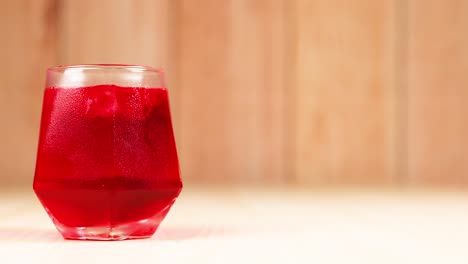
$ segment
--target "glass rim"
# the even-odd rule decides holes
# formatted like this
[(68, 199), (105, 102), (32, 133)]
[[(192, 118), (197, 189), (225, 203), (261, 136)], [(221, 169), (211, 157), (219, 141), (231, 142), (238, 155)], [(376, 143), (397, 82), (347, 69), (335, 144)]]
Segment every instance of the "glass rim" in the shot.
[(164, 74), (164, 71), (162, 69), (156, 68), (150, 66), (134, 64), (73, 64), (71, 65), (63, 65), (50, 67), (46, 70), (49, 72), (59, 72), (63, 73), (67, 70), (96, 70), (108, 69), (121, 70), (126, 70), (134, 72), (152, 72), (160, 74)]

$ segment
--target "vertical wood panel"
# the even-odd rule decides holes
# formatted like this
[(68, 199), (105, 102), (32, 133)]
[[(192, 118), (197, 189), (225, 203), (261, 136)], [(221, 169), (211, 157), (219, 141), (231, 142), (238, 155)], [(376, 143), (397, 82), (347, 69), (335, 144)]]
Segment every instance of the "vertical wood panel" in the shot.
[(140, 0), (136, 1), (126, 0), (102, 0), (98, 1), (88, 0), (79, 1), (65, 0), (63, 13), (61, 17), (61, 62), (65, 64), (88, 63), (112, 63), (143, 64), (166, 68), (168, 66), (169, 54), (168, 50), (169, 44), (169, 4), (167, 0)]
[(285, 37), (285, 10), (286, 1), (277, 1), (261, 0), (257, 1), (245, 0), (233, 0), (230, 7), (231, 11), (231, 38), (229, 54), (230, 64), (228, 69), (231, 73), (231, 87), (229, 91), (230, 105), (228, 116), (230, 124), (228, 139), (231, 156), (233, 163), (230, 169), (233, 177), (245, 178), (246, 181), (282, 182), (286, 177), (285, 158), (286, 142), (285, 136), (286, 100), (285, 93), (287, 89), (285, 85), (285, 58), (286, 54), (285, 45), (288, 40)]
[(20, 0), (18, 1), (4, 1), (0, 3), (1, 30), (2, 40), (0, 44), (0, 52), (2, 60), (0, 67), (0, 78), (2, 85), (0, 92), (0, 118), (2, 125), (0, 132), (1, 145), (0, 150), (0, 168), (1, 184), (12, 183), (30, 184), (33, 178), (37, 144), (42, 97), (45, 81), (45, 71), (48, 66), (56, 64), (56, 20), (60, 7), (58, 1), (48, 0), (31, 1)]
[(196, 2), (190, 1), (181, 1), (180, 72), (182, 116), (181, 127), (182, 131), (180, 148), (183, 172), (187, 178), (234, 182), (239, 181), (249, 182), (258, 181), (282, 181), (285, 177), (285, 137), (284, 66), (284, 1), (216, 1), (205, 0)]
[(180, 31), (179, 44), (180, 50), (179, 73), (181, 112), (181, 135), (178, 143), (182, 173), (184, 180), (197, 180), (226, 177), (228, 173), (228, 144), (226, 137), (230, 122), (227, 118), (229, 100), (227, 92), (231, 87), (228, 81), (228, 73), (225, 66), (228, 62), (229, 36), (229, 5), (215, 0), (186, 1), (182, 0), (180, 4)]
[(468, 36), (467, 32), (468, 22), (468, 2), (463, 0), (441, 1), (433, 0), (429, 1), (413, 0), (410, 4), (410, 21), (409, 28), (410, 36), (409, 81), (409, 169), (411, 182), (418, 184), (468, 184), (468, 55)]
[(296, 124), (295, 150), (297, 178), (298, 182), (325, 183), (389, 183), (394, 181), (396, 164), (396, 151), (395, 136), (396, 130), (394, 74), (395, 70), (395, 24), (394, 1), (381, 1), (363, 0), (355, 1), (333, 0), (298, 0), (296, 5), (297, 25), (297, 67)]

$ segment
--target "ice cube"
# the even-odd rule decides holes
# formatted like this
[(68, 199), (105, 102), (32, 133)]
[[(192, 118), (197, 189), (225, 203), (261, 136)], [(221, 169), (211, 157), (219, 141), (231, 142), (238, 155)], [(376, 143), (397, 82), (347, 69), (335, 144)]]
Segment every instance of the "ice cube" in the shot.
[(97, 86), (92, 89), (87, 89), (85, 104), (85, 114), (87, 117), (94, 118), (99, 117), (108, 118), (113, 117), (115, 113), (118, 109), (118, 104), (115, 91), (115, 87), (109, 86)]

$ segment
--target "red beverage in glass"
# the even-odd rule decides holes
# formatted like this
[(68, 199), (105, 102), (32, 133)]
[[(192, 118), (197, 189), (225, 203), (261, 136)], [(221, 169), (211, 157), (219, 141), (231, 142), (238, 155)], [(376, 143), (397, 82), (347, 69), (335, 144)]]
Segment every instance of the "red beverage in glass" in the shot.
[[(149, 237), (154, 233), (178, 195), (182, 188), (170, 114), (167, 90), (163, 87), (149, 87), (119, 86), (115, 84), (99, 84), (90, 86), (74, 87), (48, 86), (45, 90), (34, 186), (34, 190), (57, 228), (65, 238), (78, 239), (120, 240), (120, 239)], [(154, 70), (143, 67), (115, 65), (75, 66), (76, 67), (93, 67), (94, 74), (103, 74), (110, 70), (138, 79), (127, 72), (129, 68), (135, 67), (146, 74), (163, 74)], [(67, 83), (67, 79), (63, 77), (59, 83)]]

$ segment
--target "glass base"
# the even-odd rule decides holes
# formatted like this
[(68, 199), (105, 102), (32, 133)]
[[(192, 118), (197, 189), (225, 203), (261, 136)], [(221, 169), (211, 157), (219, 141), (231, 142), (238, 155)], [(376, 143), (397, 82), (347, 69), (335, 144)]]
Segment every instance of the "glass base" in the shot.
[[(98, 203), (91, 201), (85, 199), (87, 196), (70, 195), (71, 190), (64, 190), (61, 194), (66, 191), (69, 196), (77, 198), (67, 203), (60, 203), (59, 206), (51, 201), (64, 201), (59, 199), (48, 200), (52, 206), (48, 207), (44, 199), (40, 199), (57, 229), (65, 239), (84, 240), (119, 240), (149, 238), (153, 235), (167, 214), (176, 198), (168, 199), (151, 199), (145, 202), (145, 192), (141, 195), (142, 191), (133, 191), (121, 193), (115, 198), (109, 201), (114, 203), (110, 207), (108, 203)], [(51, 192), (37, 192), (39, 197), (46, 198), (50, 196)], [(106, 192), (101, 191), (87, 190), (85, 191), (101, 194)], [(139, 207), (133, 206), (136, 202), (139, 202)], [(96, 196), (87, 195), (91, 198)], [(80, 190), (80, 195), (83, 191), (84, 190)], [(149, 191), (151, 194), (155, 191)], [(157, 191), (156, 194), (161, 195)], [(177, 194), (173, 196), (177, 198)]]
[(138, 239), (149, 238), (154, 234), (158, 227), (159, 223), (156, 223), (148, 218), (147, 220), (143, 220), (133, 223), (129, 223), (110, 227), (106, 226), (88, 227), (70, 227), (64, 226), (60, 224), (56, 224), (57, 229), (62, 235), (65, 239), (76, 240), (91, 240), (110, 241), (114, 241), (132, 239)]

